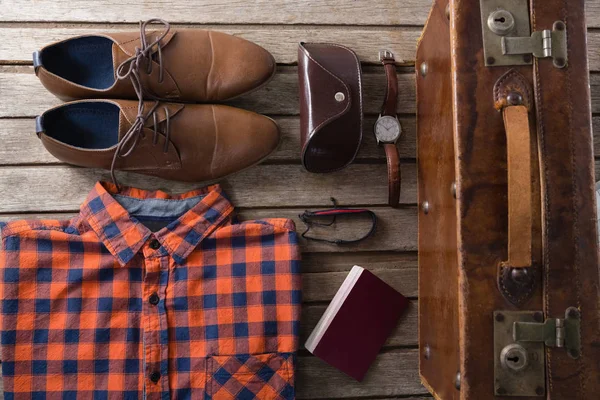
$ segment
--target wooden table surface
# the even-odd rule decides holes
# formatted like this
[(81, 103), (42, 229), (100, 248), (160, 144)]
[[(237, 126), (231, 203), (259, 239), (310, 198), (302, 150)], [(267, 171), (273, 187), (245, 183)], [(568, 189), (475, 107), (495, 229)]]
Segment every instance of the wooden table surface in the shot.
[[(352, 266), (358, 264), (368, 268), (413, 300), (411, 307), (387, 342), (364, 382), (358, 384), (304, 350), (300, 350), (297, 380), (299, 399), (359, 398), (380, 399), (409, 398), (415, 400), (429, 397), (418, 377), (417, 320), (417, 236), (414, 61), (416, 43), (429, 10), (430, 0), (255, 0), (157, 0), (135, 1), (109, 0), (0, 0), (0, 210), (0, 220), (38, 217), (65, 218), (74, 214), (96, 180), (109, 180), (107, 171), (73, 168), (60, 163), (45, 151), (34, 132), (34, 116), (61, 102), (45, 90), (33, 73), (31, 53), (45, 44), (75, 35), (100, 31), (136, 30), (139, 19), (159, 17), (181, 26), (210, 28), (238, 35), (262, 45), (274, 55), (278, 63), (278, 74), (266, 87), (231, 104), (274, 117), (281, 126), (283, 138), (281, 146), (266, 162), (221, 182), (243, 218), (288, 217), (296, 219), (299, 231), (304, 227), (296, 215), (304, 210), (330, 207), (330, 197), (335, 197), (342, 206), (368, 206), (378, 214), (379, 224), (376, 235), (366, 242), (345, 247), (302, 241), (304, 296), (301, 343), (305, 340)], [(318, 175), (306, 173), (299, 163), (299, 115), (297, 76), (297, 45), (299, 41), (336, 42), (354, 48), (363, 63), (366, 120), (363, 145), (356, 161), (352, 166), (334, 174)], [(402, 206), (396, 210), (386, 207), (387, 177), (383, 152), (375, 143), (371, 127), (381, 107), (385, 85), (384, 72), (377, 59), (379, 49), (391, 49), (399, 60), (399, 111), (405, 133), (399, 143), (402, 160)], [(587, 0), (593, 112), (600, 112), (600, 0)], [(120, 173), (122, 183), (148, 189), (158, 188), (177, 193), (197, 186)], [(367, 226), (360, 223), (351, 227), (344, 225), (339, 230), (353, 231)], [(594, 125), (600, 128), (600, 118), (595, 114)]]

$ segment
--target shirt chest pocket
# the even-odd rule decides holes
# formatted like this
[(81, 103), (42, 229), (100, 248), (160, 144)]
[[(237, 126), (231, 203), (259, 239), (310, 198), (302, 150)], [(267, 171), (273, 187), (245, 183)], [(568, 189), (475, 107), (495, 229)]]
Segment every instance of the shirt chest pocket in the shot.
[(280, 400), (290, 400), (295, 398), (294, 381), (294, 368), (295, 356), (290, 353), (267, 353), (256, 355), (212, 356), (208, 357), (208, 369), (206, 390), (210, 399), (215, 400), (243, 399)]

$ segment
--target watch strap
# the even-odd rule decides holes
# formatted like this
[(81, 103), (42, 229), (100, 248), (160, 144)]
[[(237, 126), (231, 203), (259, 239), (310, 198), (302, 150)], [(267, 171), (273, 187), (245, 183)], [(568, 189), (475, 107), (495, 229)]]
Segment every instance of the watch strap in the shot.
[(382, 62), (384, 66), (387, 80), (386, 92), (385, 93), (384, 101), (381, 113), (382, 116), (391, 116), (396, 117), (398, 89), (398, 80), (396, 70), (395, 60), (392, 55), (391, 58), (383, 58)]
[(400, 159), (398, 149), (396, 144), (389, 143), (383, 145), (386, 155), (388, 171), (389, 199), (388, 201), (390, 206), (397, 207), (399, 204), (401, 188), (401, 180)]

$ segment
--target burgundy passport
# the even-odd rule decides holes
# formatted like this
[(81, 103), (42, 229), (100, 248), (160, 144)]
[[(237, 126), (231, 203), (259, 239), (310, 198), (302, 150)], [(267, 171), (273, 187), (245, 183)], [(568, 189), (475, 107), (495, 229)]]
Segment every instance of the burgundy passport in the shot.
[(359, 266), (354, 266), (317, 325), (307, 340), (305, 347), (312, 353), (357, 380), (361, 381), (383, 345), (408, 305), (408, 300), (401, 294), (370, 272)]

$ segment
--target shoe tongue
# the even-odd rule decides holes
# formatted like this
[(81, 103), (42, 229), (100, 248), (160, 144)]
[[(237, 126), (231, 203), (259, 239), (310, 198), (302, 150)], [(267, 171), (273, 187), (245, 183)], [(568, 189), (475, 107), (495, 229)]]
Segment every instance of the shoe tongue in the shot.
[[(136, 49), (141, 47), (140, 32), (138, 31), (126, 32), (112, 33), (108, 35), (113, 41), (112, 49), (114, 73), (116, 78), (116, 72), (119, 65), (129, 58), (136, 54)], [(162, 32), (149, 29), (146, 32), (147, 43), (152, 43)], [(161, 41), (161, 46), (164, 48), (170, 41), (175, 34), (175, 32), (171, 30)]]
[[(122, 100), (120, 104), (119, 129), (119, 140), (121, 140), (135, 122), (138, 112), (138, 101), (127, 101), (125, 105)], [(184, 108), (184, 104), (174, 103), (161, 103), (155, 110), (157, 124), (165, 121), (168, 112), (169, 118), (173, 118)], [(145, 102), (144, 115), (147, 115), (150, 111), (154, 104), (154, 102)], [(149, 127), (154, 125), (154, 119), (151, 115), (145, 122), (144, 126)]]
[[(119, 118), (118, 138), (119, 142), (123, 137), (129, 130), (130, 129), (132, 124), (129, 122), (127, 117), (123, 108), (121, 107)], [(135, 120), (135, 115), (134, 118)]]
[(131, 57), (129, 57), (116, 43), (113, 43), (112, 48), (113, 67), (113, 71), (115, 82), (117, 79), (117, 70), (120, 65), (126, 60)]

